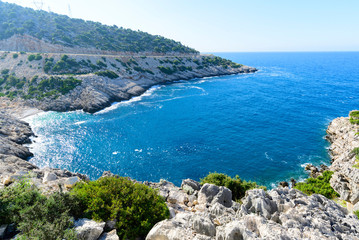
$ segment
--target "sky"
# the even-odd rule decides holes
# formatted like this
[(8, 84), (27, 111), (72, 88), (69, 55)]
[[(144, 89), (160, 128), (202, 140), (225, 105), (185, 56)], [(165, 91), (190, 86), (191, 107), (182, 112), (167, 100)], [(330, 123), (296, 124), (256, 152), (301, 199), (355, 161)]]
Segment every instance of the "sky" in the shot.
[[(359, 51), (359, 0), (303, 0), (299, 1), (279, 0), (152, 0), (42, 0), (43, 4), (41, 9), (88, 20), (97, 21), (107, 25), (116, 25), (135, 30), (139, 30), (173, 39), (202, 52), (252, 52), (275, 51)], [(20, 5), (35, 8), (40, 5), (41, 0), (7, 0), (6, 2), (16, 3)]]

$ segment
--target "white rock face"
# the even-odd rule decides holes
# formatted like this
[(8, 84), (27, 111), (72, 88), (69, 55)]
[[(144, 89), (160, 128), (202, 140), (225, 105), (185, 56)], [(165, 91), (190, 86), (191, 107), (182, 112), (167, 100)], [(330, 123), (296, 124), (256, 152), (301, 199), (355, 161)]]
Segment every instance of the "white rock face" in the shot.
[(217, 202), (227, 207), (231, 207), (232, 205), (232, 192), (228, 189), (224, 187), (219, 187), (215, 185), (206, 183), (201, 189), (198, 194), (198, 202), (201, 204), (209, 203), (213, 203), (213, 204)]
[(48, 182), (57, 180), (57, 175), (55, 173), (51, 172), (45, 172), (44, 176), (43, 181), (44, 184), (48, 183)]
[(77, 235), (78, 239), (83, 240), (96, 240), (99, 238), (103, 231), (105, 226), (105, 222), (98, 223), (98, 222), (84, 218), (85, 219), (80, 219), (76, 221), (75, 222), (75, 230), (77, 233)]
[(117, 234), (116, 230), (113, 230), (107, 233), (103, 233), (98, 240), (119, 240), (119, 238)]
[(219, 201), (214, 201), (220, 192), (231, 191), (225, 188), (225, 190), (210, 184), (205, 184), (200, 190), (198, 194), (198, 203), (191, 207), (183, 205), (177, 205), (176, 209), (177, 213), (175, 217), (169, 220), (165, 220), (155, 225), (146, 238), (148, 240), (201, 239), (233, 240), (242, 239), (311, 239), (315, 240), (320, 239), (359, 239), (359, 220), (355, 215), (348, 213), (347, 209), (340, 206), (333, 201), (326, 198), (320, 195), (315, 194), (308, 196), (298, 190), (285, 188), (279, 188), (266, 192), (261, 189), (248, 190), (242, 201), (242, 205), (232, 202), (231, 207), (226, 206)]
[(330, 182), (332, 187), (340, 194), (340, 198), (349, 202), (351, 206), (354, 205), (354, 208), (359, 209), (359, 169), (353, 166), (359, 162), (356, 158), (355, 154), (351, 152), (354, 148), (359, 147), (359, 135), (355, 134), (359, 131), (359, 125), (350, 124), (349, 118), (340, 117), (331, 122), (327, 130), (328, 135), (327, 138), (331, 143), (330, 152), (332, 156), (332, 164), (329, 169), (334, 172)]

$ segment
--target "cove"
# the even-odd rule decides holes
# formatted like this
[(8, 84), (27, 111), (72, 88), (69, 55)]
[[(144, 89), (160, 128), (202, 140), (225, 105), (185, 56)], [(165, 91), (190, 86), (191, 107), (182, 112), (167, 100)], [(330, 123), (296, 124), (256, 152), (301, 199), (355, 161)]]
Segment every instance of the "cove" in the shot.
[(62, 113), (48, 112), (27, 119), (37, 137), (31, 147), (34, 156), (30, 161), (41, 167), (48, 166), (62, 168), (83, 173), (96, 180), (103, 172), (109, 170), (114, 173), (143, 181), (159, 181), (162, 177), (179, 185), (182, 179), (189, 178), (198, 180), (210, 172), (222, 172), (232, 176), (237, 175), (246, 180), (251, 180), (270, 187), (281, 181), (294, 177), (298, 180), (308, 177), (301, 166), (308, 163), (316, 165), (330, 163), (327, 148), (329, 144), (324, 138), (326, 128), (331, 120), (339, 116), (346, 116), (350, 110), (358, 108), (359, 74), (359, 52), (323, 53), (216, 53), (216, 55), (259, 69), (258, 73), (197, 79), (153, 87), (143, 95), (126, 102), (118, 103), (93, 115), (79, 111)]

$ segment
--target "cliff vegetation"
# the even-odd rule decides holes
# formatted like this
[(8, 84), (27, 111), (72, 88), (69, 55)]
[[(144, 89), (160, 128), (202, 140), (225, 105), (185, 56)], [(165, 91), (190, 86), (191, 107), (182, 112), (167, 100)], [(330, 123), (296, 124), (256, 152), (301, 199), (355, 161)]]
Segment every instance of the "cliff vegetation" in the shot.
[(196, 54), (199, 53), (195, 50), (185, 46), (178, 42), (163, 37), (158, 35), (152, 35), (145, 32), (126, 29), (121, 27), (104, 25), (98, 22), (88, 21), (80, 19), (74, 19), (66, 16), (44, 11), (38, 11), (28, 8), (24, 8), (20, 6), (3, 2), (0, 1), (0, 40), (9, 38), (17, 34), (21, 35), (25, 34), (50, 43), (63, 45), (69, 47), (94, 48), (101, 50), (120, 52), (154, 52), (163, 53), (172, 52)]

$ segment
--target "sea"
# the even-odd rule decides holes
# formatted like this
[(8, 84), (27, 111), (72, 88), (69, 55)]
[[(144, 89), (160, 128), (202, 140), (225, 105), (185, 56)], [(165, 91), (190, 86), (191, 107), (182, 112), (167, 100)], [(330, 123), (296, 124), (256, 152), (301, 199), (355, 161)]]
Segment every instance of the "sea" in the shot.
[(301, 182), (309, 176), (303, 167), (309, 163), (318, 166), (322, 164), (330, 165), (329, 144), (325, 139), (326, 129), (331, 121), (335, 118), (348, 115), (350, 110), (359, 109), (359, 52), (295, 52), (289, 53), (272, 52), (268, 53), (212, 53), (239, 63), (257, 68), (258, 72), (251, 74), (244, 74), (179, 81), (170, 84), (154, 86), (142, 95), (113, 105), (94, 114), (76, 111), (62, 113), (54, 112), (41, 113), (27, 119), (36, 135), (30, 147), (35, 156), (29, 161), (41, 167), (49, 166), (86, 174), (92, 179), (97, 179), (105, 170), (141, 181), (158, 181), (163, 178), (180, 186), (182, 179), (188, 178), (199, 180), (211, 172), (224, 173), (233, 177), (237, 175), (242, 179), (256, 182), (269, 188), (275, 187), (280, 181), (288, 181), (293, 178)]

